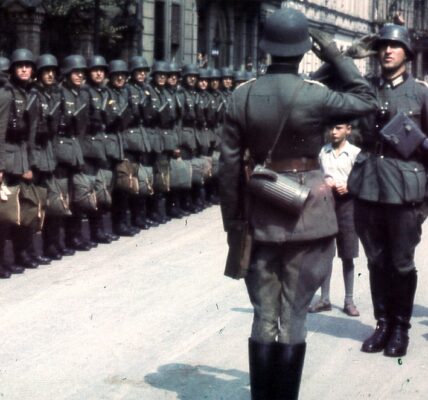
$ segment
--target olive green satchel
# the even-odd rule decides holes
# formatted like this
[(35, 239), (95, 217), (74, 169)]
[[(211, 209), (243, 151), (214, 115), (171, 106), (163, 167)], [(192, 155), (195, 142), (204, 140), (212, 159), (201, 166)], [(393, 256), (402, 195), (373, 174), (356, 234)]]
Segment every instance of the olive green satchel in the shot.
[(19, 193), (20, 189), (19, 185), (15, 186), (7, 186), (4, 182), (0, 184), (0, 224), (5, 225), (19, 225), (20, 221), (20, 214)]

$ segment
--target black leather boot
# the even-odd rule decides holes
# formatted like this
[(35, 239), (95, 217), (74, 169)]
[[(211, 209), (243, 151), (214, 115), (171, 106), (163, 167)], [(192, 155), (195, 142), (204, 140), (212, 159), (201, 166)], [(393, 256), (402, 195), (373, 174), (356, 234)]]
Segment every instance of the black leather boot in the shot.
[(273, 400), (274, 366), (274, 359), (276, 343), (270, 343), (266, 344), (257, 342), (250, 338), (249, 341), (249, 366), (250, 374), (251, 396), (251, 400)]
[(140, 196), (130, 196), (130, 205), (131, 225), (138, 228), (142, 230), (146, 230), (150, 228), (150, 226), (146, 220), (146, 212), (145, 201), (144, 197)]
[(93, 242), (103, 244), (108, 244), (112, 241), (110, 237), (105, 233), (104, 228), (103, 219), (102, 215), (97, 213), (97, 214), (93, 215), (88, 218), (89, 224), (90, 236), (90, 240)]
[(369, 266), (370, 287), (375, 318), (377, 321), (375, 332), (362, 343), (361, 351), (368, 353), (374, 353), (381, 352), (385, 347), (389, 339), (391, 331), (391, 319), (390, 314), (391, 310), (389, 292), (390, 288), (389, 287), (391, 279), (389, 271), (386, 271), (374, 265)]
[(294, 344), (275, 343), (274, 358), (275, 356), (273, 371), (275, 378), (272, 386), (273, 390), (271, 400), (297, 400), (299, 395), (299, 391), (305, 355), (306, 349), (306, 343)]
[(11, 272), (9, 271), (1, 265), (0, 266), (0, 279), (5, 279), (10, 278), (11, 274)]
[(417, 285), (417, 274), (415, 269), (405, 274), (400, 274), (396, 273), (393, 277), (391, 290), (394, 294), (392, 325), (392, 332), (384, 351), (384, 355), (390, 357), (401, 357), (406, 355), (409, 342), (408, 330), (411, 328), (410, 321), (413, 309), (414, 298)]

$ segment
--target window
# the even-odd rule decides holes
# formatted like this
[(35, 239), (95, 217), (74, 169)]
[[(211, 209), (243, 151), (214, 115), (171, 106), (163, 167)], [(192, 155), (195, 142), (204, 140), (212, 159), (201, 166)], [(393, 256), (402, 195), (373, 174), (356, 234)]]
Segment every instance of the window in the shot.
[(165, 28), (164, 30), (165, 24), (165, 3), (162, 1), (156, 1), (155, 5), (154, 26), (154, 60), (163, 60), (165, 57)]

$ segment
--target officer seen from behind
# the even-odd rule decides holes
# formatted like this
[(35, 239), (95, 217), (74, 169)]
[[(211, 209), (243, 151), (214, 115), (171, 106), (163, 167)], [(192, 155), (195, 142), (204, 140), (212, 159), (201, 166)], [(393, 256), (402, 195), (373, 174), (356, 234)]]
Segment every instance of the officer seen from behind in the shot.
[[(225, 118), (219, 176), (222, 216), (231, 252), (244, 243), (241, 239), (247, 220), (253, 241), (248, 270), (245, 280), (250, 299), (254, 308), (254, 317), (249, 347), (250, 379), (252, 400), (281, 399), (297, 399), (306, 346), (305, 339), (306, 335), (305, 320), (311, 298), (327, 274), (329, 262), (334, 254), (334, 235), (338, 232), (331, 189), (325, 184), (318, 160), (318, 155), (323, 144), (326, 125), (332, 117), (351, 118), (364, 115), (376, 108), (375, 96), (350, 58), (343, 56), (333, 41), (326, 41), (318, 31), (312, 35), (317, 46), (315, 50), (321, 59), (334, 65), (338, 77), (347, 88), (346, 93), (333, 91), (317, 83), (301, 79), (298, 74), (299, 64), (303, 56), (311, 47), (307, 20), (302, 13), (293, 9), (285, 8), (276, 12), (267, 19), (260, 45), (262, 51), (272, 54), (272, 62), (266, 74), (237, 88), (231, 97)], [(246, 199), (246, 184), (243, 172), (244, 156), (246, 152), (255, 164), (262, 164), (267, 160), (267, 167), (296, 184), (303, 184), (310, 193), (300, 213), (293, 213), (285, 206), (278, 206), (255, 193)], [(226, 274), (235, 277), (243, 276), (232, 271), (234, 265), (229, 265)], [(270, 158), (267, 153), (274, 147)], [(248, 200), (251, 205), (244, 211)]]

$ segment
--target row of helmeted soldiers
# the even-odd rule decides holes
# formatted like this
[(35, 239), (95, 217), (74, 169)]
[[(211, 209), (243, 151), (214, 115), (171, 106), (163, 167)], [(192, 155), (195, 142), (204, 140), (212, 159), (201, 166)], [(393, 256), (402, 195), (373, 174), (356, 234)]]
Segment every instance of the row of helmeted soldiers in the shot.
[[(0, 94), (0, 170), (2, 199), (15, 196), (21, 204), (18, 214), (37, 208), (38, 212), (32, 218), (10, 217), (15, 211), (0, 212), (0, 276), (4, 278), (72, 254), (76, 251), (87, 251), (101, 243), (109, 243), (123, 236), (135, 236), (138, 232), (199, 211), (218, 201), (215, 173), (224, 111), (234, 86), (250, 78), (248, 73), (228, 69), (200, 69), (191, 63), (180, 68), (174, 63), (156, 61), (151, 68), (143, 57), (134, 55), (128, 62), (118, 59), (108, 62), (99, 54), (86, 61), (81, 55), (71, 55), (65, 58), (60, 68), (55, 56), (46, 53), (35, 59), (29, 49), (16, 49), (9, 60), (0, 56), (1, 81)], [(5, 243), (8, 238), (12, 243), (14, 262), (6, 262), (4, 258)], [(39, 255), (34, 246), (34, 235), (39, 229), (42, 233), (43, 253)], [(82, 220), (88, 218), (90, 235), (87, 239), (82, 232)], [(111, 216), (111, 231), (105, 224), (105, 214)], [(186, 168), (191, 170), (188, 177), (184, 172)]]

